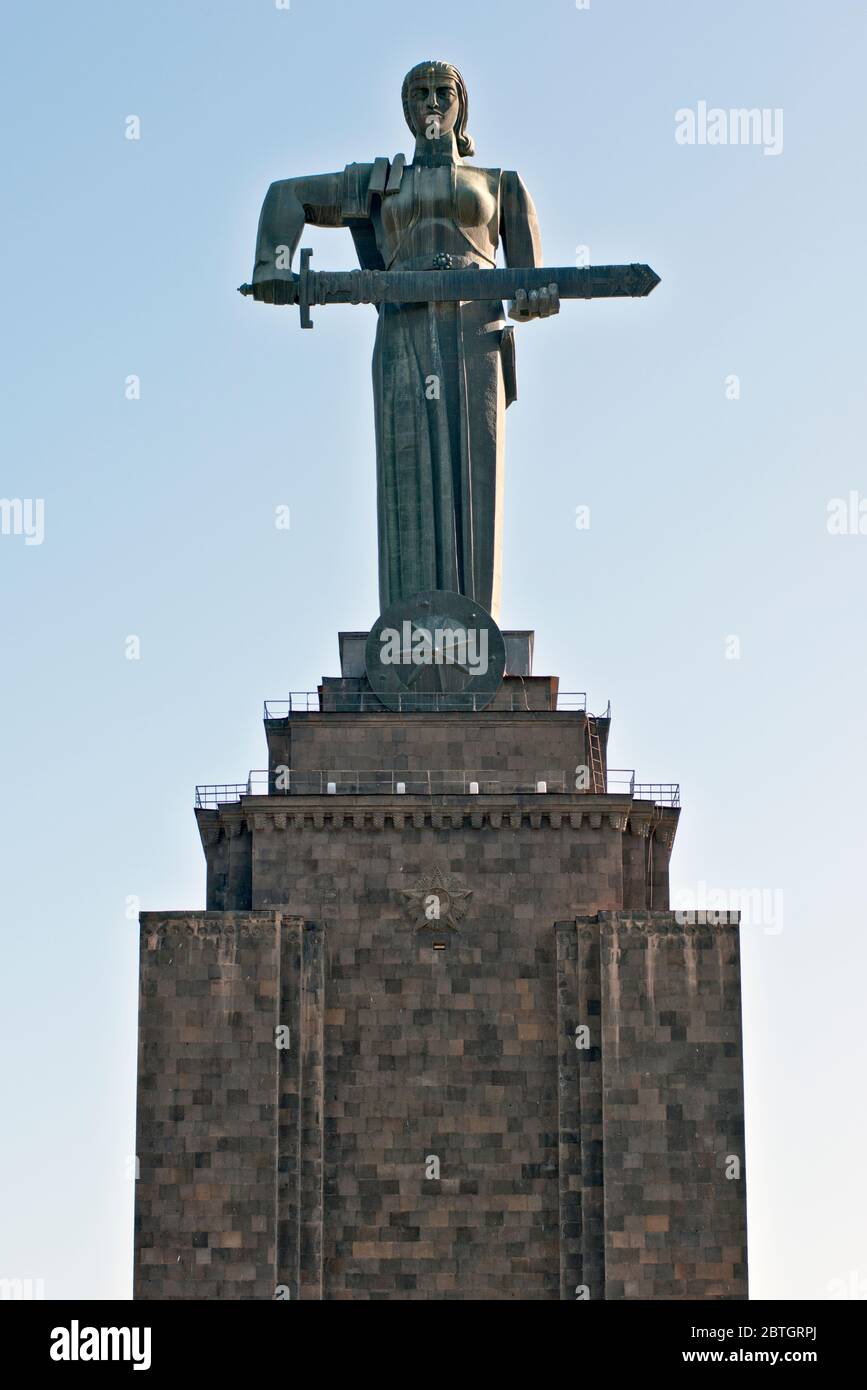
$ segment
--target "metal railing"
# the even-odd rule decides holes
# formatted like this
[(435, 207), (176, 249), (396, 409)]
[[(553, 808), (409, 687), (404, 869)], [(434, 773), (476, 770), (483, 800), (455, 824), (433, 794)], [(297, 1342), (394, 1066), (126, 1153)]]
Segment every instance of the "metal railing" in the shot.
[(224, 804), (228, 804), (240, 801), (241, 797), (252, 794), (249, 778), (247, 783), (196, 785), (196, 809), (215, 808)]
[[(545, 771), (526, 775), (492, 776), (490, 770), (426, 770), (414, 771), (395, 769), (312, 770), (278, 768), (270, 775), (267, 769), (251, 771), (245, 783), (202, 785), (196, 787), (196, 807), (202, 809), (213, 809), (221, 805), (235, 803), (245, 796), (402, 795), (428, 797), (487, 795), (588, 795), (588, 789), (578, 785), (575, 772)], [(680, 803), (679, 783), (636, 783), (633, 771), (613, 768), (608, 774), (607, 791), (608, 795), (627, 795), (637, 800), (649, 800), (660, 806), (678, 807)]]
[(422, 770), (378, 769), (313, 771), (287, 769), (273, 779), (274, 794), (315, 795), (403, 795), (423, 797), (516, 794), (562, 793), (574, 789), (562, 771), (545, 771), (502, 777), (492, 774), (490, 770)]
[(634, 800), (653, 801), (655, 805), (669, 807), (680, 807), (680, 783), (636, 783), (634, 770), (608, 768), (607, 773), (607, 794), (629, 794)]
[[(283, 720), (296, 713), (383, 713), (385, 707), (372, 691), (344, 691), (327, 687), (320, 691), (295, 692), (282, 700), (267, 700), (264, 704), (265, 721)], [(479, 712), (492, 707), (488, 696), (442, 692), (404, 693), (398, 697), (399, 713)], [(494, 712), (503, 710), (536, 712), (527, 692), (523, 688), (508, 691), (508, 704), (498, 703)], [(559, 692), (555, 709), (586, 711), (587, 703), (586, 692)]]
[(635, 800), (653, 801), (655, 805), (676, 808), (680, 807), (680, 784), (672, 783), (634, 783), (633, 796)]

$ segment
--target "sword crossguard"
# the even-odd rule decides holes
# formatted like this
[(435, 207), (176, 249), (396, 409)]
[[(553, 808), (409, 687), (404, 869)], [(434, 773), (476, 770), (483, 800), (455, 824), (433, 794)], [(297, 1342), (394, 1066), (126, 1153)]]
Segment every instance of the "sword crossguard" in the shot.
[[(238, 287), (238, 292), (246, 297), (251, 297), (257, 300), (279, 304), (299, 304), (301, 328), (312, 330), (314, 326), (311, 313), (311, 305), (316, 302), (316, 275), (309, 268), (313, 253), (311, 248), (302, 248), (300, 255), (300, 270), (298, 275), (288, 279), (274, 280), (257, 284), (244, 283)], [(266, 284), (268, 288), (263, 294)]]
[(310, 279), (311, 273), (309, 267), (313, 254), (312, 249), (304, 247), (301, 251), (300, 260), (300, 269), (298, 287), (298, 300), (300, 311), (301, 329), (313, 329), (311, 310)]

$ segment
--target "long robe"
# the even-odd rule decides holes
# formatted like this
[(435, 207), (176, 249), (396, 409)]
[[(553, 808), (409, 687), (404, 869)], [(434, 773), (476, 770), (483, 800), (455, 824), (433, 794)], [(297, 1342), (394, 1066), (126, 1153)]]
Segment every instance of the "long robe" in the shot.
[[(513, 331), (506, 323), (501, 301), (381, 306), (373, 362), (373, 381), (376, 429), (380, 607), (427, 590), (450, 590), (466, 595), (497, 617), (500, 598), (503, 500), (504, 415), (516, 394)], [(347, 166), (342, 174), (281, 181), (271, 186), (262, 211), (254, 281), (274, 276), (279, 246), (295, 251), (304, 224), (350, 227), (363, 269), (431, 269), (448, 259), (453, 268), (472, 264), (493, 268), (501, 240), (507, 266), (537, 267), (543, 258), (534, 204), (517, 173), (472, 168), (458, 160), (406, 166), (401, 158)]]

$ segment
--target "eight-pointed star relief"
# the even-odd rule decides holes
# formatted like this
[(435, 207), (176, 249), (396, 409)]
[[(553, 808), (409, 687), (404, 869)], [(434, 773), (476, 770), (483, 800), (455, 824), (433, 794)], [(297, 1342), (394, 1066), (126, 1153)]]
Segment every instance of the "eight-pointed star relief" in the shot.
[(418, 930), (445, 927), (455, 930), (467, 911), (472, 890), (466, 889), (460, 880), (451, 875), (447, 875), (437, 866), (432, 873), (424, 876), (418, 880), (414, 888), (402, 891), (408, 911)]

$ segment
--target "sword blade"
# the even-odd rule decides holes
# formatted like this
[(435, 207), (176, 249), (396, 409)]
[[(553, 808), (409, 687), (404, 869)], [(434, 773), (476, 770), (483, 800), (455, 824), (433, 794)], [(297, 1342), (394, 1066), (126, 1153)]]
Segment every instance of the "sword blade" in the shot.
[(447, 302), (513, 299), (519, 290), (540, 290), (552, 284), (557, 284), (561, 299), (624, 297), (646, 297), (661, 280), (649, 266), (636, 264), (627, 266), (510, 268), (489, 270), (471, 269), (432, 271), (401, 271), (383, 272), (382, 303)]

